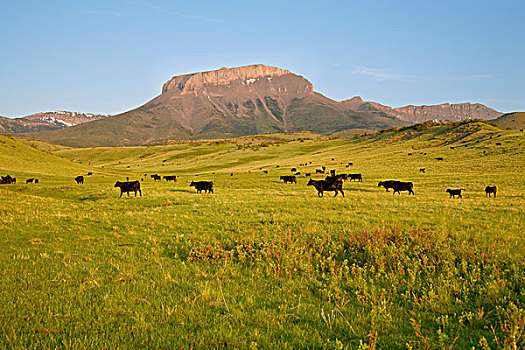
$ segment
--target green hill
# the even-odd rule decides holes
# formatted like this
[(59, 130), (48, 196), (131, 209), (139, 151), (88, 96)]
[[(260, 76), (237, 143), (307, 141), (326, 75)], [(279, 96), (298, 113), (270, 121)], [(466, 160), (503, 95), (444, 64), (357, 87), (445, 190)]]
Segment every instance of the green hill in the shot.
[(513, 113), (509, 113), (502, 116), (491, 121), (495, 123), (503, 129), (521, 130), (525, 129), (525, 112), (515, 112)]
[[(33, 177), (38, 175), (51, 176), (75, 176), (93, 170), (88, 166), (76, 163), (69, 159), (64, 159), (53, 154), (31, 146), (25, 143), (32, 143), (28, 140), (20, 141), (8, 136), (0, 135), (0, 171), (2, 175), (9, 174), (12, 176), (21, 175), (29, 177)], [(64, 148), (60, 146), (54, 147), (51, 145), (47, 144), (47, 147), (50, 151)], [(42, 142), (40, 147), (44, 147)]]

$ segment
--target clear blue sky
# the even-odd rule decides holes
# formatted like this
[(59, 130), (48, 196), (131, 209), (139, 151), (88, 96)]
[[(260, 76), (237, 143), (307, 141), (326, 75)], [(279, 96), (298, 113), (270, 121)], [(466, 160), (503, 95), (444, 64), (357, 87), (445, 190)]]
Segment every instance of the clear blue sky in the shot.
[(401, 0), (361, 1), (244, 1), (82, 0), (0, 1), (0, 116), (17, 117), (48, 110), (66, 110), (110, 114), (123, 112), (143, 104), (160, 93), (162, 84), (174, 75), (260, 63), (290, 70), (305, 77), (313, 83), (315, 90), (333, 99), (342, 100), (358, 95), (365, 99), (393, 106), (466, 102), (479, 102), (503, 112), (525, 111), (525, 0), (482, 1), (476, 0), (405, 1)]

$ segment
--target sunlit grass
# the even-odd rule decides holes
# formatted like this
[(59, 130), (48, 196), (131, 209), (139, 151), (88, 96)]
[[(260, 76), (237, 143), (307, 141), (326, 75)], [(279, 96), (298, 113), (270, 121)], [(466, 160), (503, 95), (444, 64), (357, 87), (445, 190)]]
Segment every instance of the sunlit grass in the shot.
[[(307, 135), (220, 142), (197, 142), (149, 147), (57, 150), (42, 166), (36, 149), (25, 149), (14, 163), (25, 165), (12, 169), (2, 167), (2, 171), (23, 178), (39, 175), (41, 184), (0, 185), (0, 315), (0, 343), (2, 348), (298, 348), (501, 348), (524, 347), (524, 205), (524, 134), (471, 125), (467, 137), (448, 144), (457, 137), (438, 128), (407, 137), (395, 133), (356, 139), (309, 139)], [(290, 168), (313, 173), (323, 165), (339, 172), (363, 173), (364, 182), (344, 182), (345, 196), (319, 198), (301, 174), (297, 185), (281, 183), (278, 176), (291, 173)], [(378, 180), (396, 179), (414, 182), (415, 196), (396, 195), (377, 187)], [(126, 177), (142, 179), (142, 197), (122, 196), (113, 183)], [(189, 183), (193, 180), (214, 180), (215, 194), (197, 195)], [(155, 182), (143, 174), (181, 175), (177, 183)], [(447, 188), (467, 188), (462, 200), (448, 199)], [(490, 183), (498, 186), (498, 198), (486, 198), (483, 188)], [(92, 170), (84, 185), (76, 185), (72, 177)], [(17, 156), (0, 147), (0, 155), (7, 159)], [(56, 164), (57, 176), (47, 173)]]

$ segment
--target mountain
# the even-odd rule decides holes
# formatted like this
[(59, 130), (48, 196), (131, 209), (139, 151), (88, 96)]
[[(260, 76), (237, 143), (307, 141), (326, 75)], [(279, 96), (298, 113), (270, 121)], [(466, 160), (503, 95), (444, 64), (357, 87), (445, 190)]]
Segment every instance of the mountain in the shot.
[[(332, 100), (314, 91), (312, 84), (306, 79), (287, 70), (261, 65), (254, 65), (236, 68), (222, 68), (218, 70), (175, 76), (164, 84), (160, 95), (138, 108), (125, 113), (64, 129), (30, 134), (35, 138), (75, 147), (102, 146), (122, 146), (141, 145), (172, 140), (227, 138), (249, 135), (283, 132), (310, 131), (328, 135), (348, 129), (361, 129), (374, 130), (413, 124), (411, 115), (422, 115), (426, 118), (439, 119), (454, 115), (458, 109), (453, 105), (413, 107), (409, 106), (404, 109), (394, 109), (357, 98), (341, 102)], [(474, 109), (465, 107), (460, 117), (474, 118)], [(419, 112), (410, 110), (417, 107)]]
[(525, 112), (514, 112), (505, 114), (498, 118), (491, 121), (503, 129), (521, 130), (525, 129)]
[(420, 123), (431, 120), (438, 121), (457, 121), (465, 119), (476, 119), (491, 120), (499, 117), (503, 114), (481, 104), (462, 103), (460, 104), (449, 104), (414, 106), (411, 105), (398, 108), (393, 108), (373, 102), (364, 102), (361, 97), (355, 97), (342, 102), (352, 109), (356, 111), (378, 113), (384, 113), (385, 116), (394, 117), (412, 124)]
[(100, 119), (106, 117), (105, 115), (84, 113), (63, 111), (55, 111), (53, 112), (44, 112), (31, 115), (21, 118), (12, 119), (4, 117), (0, 117), (0, 133), (4, 134), (9, 133), (18, 134), (60, 129)]

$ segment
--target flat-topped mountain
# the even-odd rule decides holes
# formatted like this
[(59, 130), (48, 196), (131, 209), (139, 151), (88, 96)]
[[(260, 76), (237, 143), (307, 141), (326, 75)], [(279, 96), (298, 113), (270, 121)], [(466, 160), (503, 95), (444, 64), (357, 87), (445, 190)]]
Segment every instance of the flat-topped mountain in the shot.
[(100, 119), (106, 117), (105, 115), (85, 113), (64, 111), (52, 111), (33, 114), (25, 117), (13, 119), (2, 117), (0, 117), (0, 133), (4, 134), (9, 133), (19, 134), (32, 132), (36, 132), (50, 130), (55, 130), (73, 126), (84, 123)]
[[(341, 102), (332, 100), (314, 91), (311, 83), (303, 77), (278, 68), (261, 65), (252, 65), (238, 68), (222, 68), (218, 70), (175, 76), (167, 81), (162, 87), (161, 94), (144, 105), (128, 112), (65, 129), (32, 134), (33, 137), (70, 146), (113, 146), (140, 145), (171, 140), (226, 138), (246, 135), (301, 131), (310, 131), (328, 135), (348, 129), (365, 129), (374, 130), (412, 124), (419, 117), (442, 120), (456, 114), (455, 104), (447, 107), (424, 106), (413, 112), (410, 106), (403, 109), (394, 109), (357, 98)], [(479, 109), (466, 108), (460, 118), (478, 118)], [(497, 117), (502, 114), (494, 111)]]

